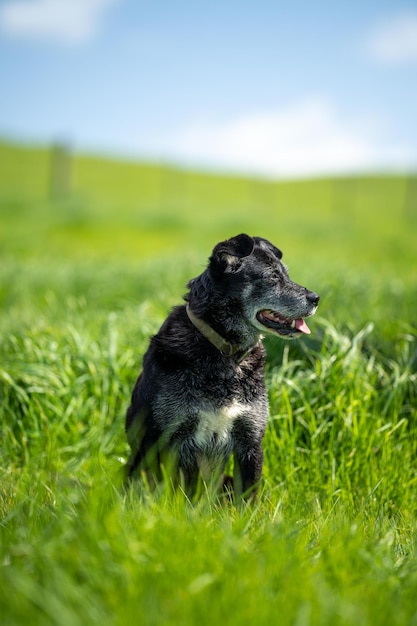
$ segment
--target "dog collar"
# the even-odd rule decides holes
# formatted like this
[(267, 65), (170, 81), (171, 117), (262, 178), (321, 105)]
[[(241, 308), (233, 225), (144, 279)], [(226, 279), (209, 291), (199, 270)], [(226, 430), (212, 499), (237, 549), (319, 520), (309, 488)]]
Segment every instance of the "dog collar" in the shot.
[(241, 362), (254, 348), (259, 342), (242, 353), (238, 346), (235, 346), (225, 339), (203, 320), (195, 315), (187, 302), (186, 311), (189, 319), (194, 326), (203, 336), (223, 354), (230, 357), (239, 355), (238, 362)]

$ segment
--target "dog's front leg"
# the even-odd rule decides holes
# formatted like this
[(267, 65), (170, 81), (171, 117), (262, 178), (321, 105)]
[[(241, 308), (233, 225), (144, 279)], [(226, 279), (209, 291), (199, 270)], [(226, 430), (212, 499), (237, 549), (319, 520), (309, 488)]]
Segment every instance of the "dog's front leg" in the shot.
[(249, 446), (240, 444), (235, 447), (234, 456), (234, 475), (233, 477), (235, 496), (237, 500), (242, 498), (246, 499), (252, 497), (256, 494), (259, 484), (261, 478), (263, 462), (263, 452), (261, 442), (258, 442)]

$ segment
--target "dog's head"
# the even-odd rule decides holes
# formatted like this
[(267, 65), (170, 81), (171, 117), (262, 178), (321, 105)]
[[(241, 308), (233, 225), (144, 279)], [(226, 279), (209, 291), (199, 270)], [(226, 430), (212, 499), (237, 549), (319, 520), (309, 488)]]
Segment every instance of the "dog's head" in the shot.
[(267, 240), (260, 237), (252, 237), (242, 234), (217, 244), (213, 251), (208, 268), (209, 276), (230, 307), (237, 315), (242, 314), (246, 321), (262, 332), (267, 331), (285, 338), (292, 338), (311, 331), (303, 319), (315, 314), (320, 296), (306, 288), (293, 282), (290, 278), (286, 267), (282, 262), (282, 252)]

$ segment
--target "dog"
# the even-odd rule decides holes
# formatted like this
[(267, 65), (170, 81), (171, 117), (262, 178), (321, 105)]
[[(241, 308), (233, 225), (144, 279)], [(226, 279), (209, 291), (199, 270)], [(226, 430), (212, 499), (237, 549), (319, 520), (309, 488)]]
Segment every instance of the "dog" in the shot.
[[(263, 462), (262, 440), (265, 432), (269, 409), (264, 379), (265, 350), (262, 343), (264, 333), (271, 333), (287, 340), (311, 333), (304, 319), (316, 313), (319, 298), (317, 294), (291, 280), (286, 267), (282, 262), (282, 252), (266, 239), (241, 234), (215, 245), (206, 270), (188, 283), (188, 293), (184, 296), (185, 304), (174, 307), (159, 331), (152, 339), (143, 359), (143, 368), (135, 385), (126, 417), (126, 431), (131, 453), (127, 466), (128, 478), (140, 471), (157, 482), (162, 479), (164, 468), (170, 467), (170, 476), (180, 480), (187, 494), (194, 495), (201, 481), (214, 484), (216, 490), (221, 491), (222, 484), (233, 492), (235, 498), (246, 498), (256, 493), (261, 477)], [(227, 461), (233, 453), (233, 477), (223, 477)]]

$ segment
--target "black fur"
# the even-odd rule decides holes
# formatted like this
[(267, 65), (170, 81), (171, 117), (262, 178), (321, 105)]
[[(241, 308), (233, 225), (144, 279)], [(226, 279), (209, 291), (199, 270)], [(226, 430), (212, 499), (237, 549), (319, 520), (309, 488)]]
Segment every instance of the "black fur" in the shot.
[[(128, 465), (129, 477), (138, 469), (157, 479), (161, 479), (161, 466), (166, 465), (182, 480), (188, 493), (195, 493), (200, 473), (206, 481), (213, 481), (220, 486), (225, 465), (230, 455), (234, 453), (234, 491), (239, 496), (253, 492), (260, 481), (263, 462), (262, 442), (268, 414), (268, 403), (264, 380), (265, 351), (261, 341), (263, 331), (272, 332), (286, 338), (302, 334), (291, 322), (312, 315), (317, 308), (318, 296), (290, 280), (279, 250), (265, 239), (240, 235), (215, 246), (207, 270), (188, 284), (189, 292), (184, 298), (194, 314), (233, 347), (233, 356), (228, 356), (205, 337), (189, 318), (185, 305), (175, 307), (151, 342), (143, 360), (143, 368), (134, 388), (126, 419), (127, 437), (132, 450)], [(258, 316), (260, 311), (279, 312), (280, 318)]]

